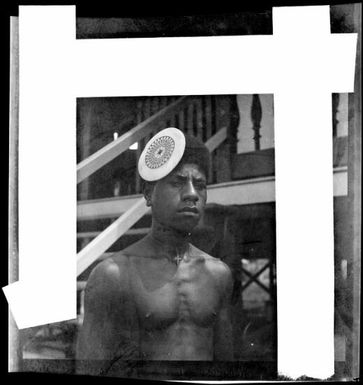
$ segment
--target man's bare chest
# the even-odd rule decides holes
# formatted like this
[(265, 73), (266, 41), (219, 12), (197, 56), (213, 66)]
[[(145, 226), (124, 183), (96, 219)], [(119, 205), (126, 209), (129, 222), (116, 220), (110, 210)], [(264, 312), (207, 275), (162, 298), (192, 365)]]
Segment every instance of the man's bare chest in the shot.
[(217, 315), (220, 303), (220, 291), (216, 282), (212, 275), (208, 272), (204, 265), (192, 262), (182, 262), (178, 266), (170, 269), (170, 266), (166, 266), (163, 271), (162, 267), (142, 270), (133, 269), (132, 290), (133, 296), (140, 324), (147, 330), (166, 328), (176, 322), (181, 322), (192, 323), (202, 327), (206, 327), (212, 324)]

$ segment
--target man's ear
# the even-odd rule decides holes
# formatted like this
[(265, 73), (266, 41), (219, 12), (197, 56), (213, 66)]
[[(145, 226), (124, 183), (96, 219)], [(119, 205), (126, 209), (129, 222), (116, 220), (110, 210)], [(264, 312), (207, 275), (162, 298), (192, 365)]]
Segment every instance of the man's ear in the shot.
[(152, 194), (154, 187), (154, 183), (144, 182), (143, 189), (143, 194), (146, 201), (146, 205), (149, 207), (151, 207), (152, 204), (151, 203)]

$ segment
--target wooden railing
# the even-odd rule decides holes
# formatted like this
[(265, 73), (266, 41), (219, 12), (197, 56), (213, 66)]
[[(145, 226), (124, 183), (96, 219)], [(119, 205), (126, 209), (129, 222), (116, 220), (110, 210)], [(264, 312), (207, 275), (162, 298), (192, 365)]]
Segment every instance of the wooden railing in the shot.
[[(217, 97), (212, 96), (164, 97), (153, 97), (140, 99), (137, 106), (136, 117), (137, 125), (114, 141), (83, 161), (78, 166), (78, 181), (80, 182), (129, 148), (131, 144), (138, 142), (138, 157), (147, 141), (159, 130), (168, 126), (175, 126), (185, 132), (201, 138), (206, 144), (212, 154), (212, 164), (217, 165), (216, 169), (211, 169), (209, 182), (228, 182), (234, 179), (244, 179), (248, 177), (258, 177), (263, 170), (264, 175), (274, 176), (273, 149), (260, 150), (260, 131), (262, 113), (260, 100), (258, 95), (253, 95), (253, 102), (251, 106), (251, 120), (253, 124), (252, 129), (254, 133), (255, 150), (253, 153), (243, 154), (229, 158), (233, 141), (231, 133), (231, 125), (228, 119), (228, 103), (216, 102)], [(126, 232), (142, 217), (149, 211), (140, 195), (130, 208), (121, 215), (114, 223), (95, 238), (78, 253), (78, 274), (80, 274), (99, 258), (112, 244)], [(336, 127), (338, 121), (336, 115), (338, 99), (336, 96), (333, 105), (333, 126)], [(140, 180), (135, 168), (135, 175), (136, 194), (141, 192)], [(266, 157), (271, 151), (271, 161), (257, 162), (255, 156)], [(258, 168), (256, 175), (251, 174), (252, 164)], [(269, 169), (264, 171), (260, 164), (269, 164)], [(213, 181), (213, 171), (220, 175)], [(338, 161), (335, 165), (340, 166), (342, 162)], [(341, 137), (337, 143), (343, 142)]]
[[(166, 126), (173, 126), (177, 119), (179, 128), (196, 135), (195, 131), (190, 132), (194, 127), (194, 121), (189, 117), (194, 116), (194, 111), (200, 111), (200, 99), (181, 97), (174, 101), (166, 107), (162, 106), (163, 108), (147, 118), (115, 141), (107, 145), (103, 148), (80, 163), (77, 168), (77, 175), (78, 183), (90, 175), (129, 148), (135, 141), (139, 142), (139, 149), (141, 148), (142, 142), (147, 140), (158, 131)], [(124, 234), (141, 218), (149, 211), (149, 207), (147, 207), (143, 198), (139, 198), (135, 203), (114, 222), (107, 228), (99, 234), (77, 254), (77, 277), (81, 274), (93, 263), (118, 239)], [(202, 124), (203, 115), (200, 112), (195, 115), (197, 118), (197, 135), (203, 140), (208, 139), (204, 142), (211, 153), (218, 148), (227, 138), (227, 127), (223, 126), (219, 131), (213, 134), (212, 126), (208, 126), (207, 132), (203, 135)], [(185, 109), (187, 109), (186, 120), (184, 118)], [(209, 132), (210, 136), (206, 138)]]

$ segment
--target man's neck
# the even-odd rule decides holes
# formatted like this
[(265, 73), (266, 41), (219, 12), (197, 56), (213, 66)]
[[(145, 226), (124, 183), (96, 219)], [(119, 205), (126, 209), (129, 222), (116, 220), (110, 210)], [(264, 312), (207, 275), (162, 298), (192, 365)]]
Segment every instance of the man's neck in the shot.
[(173, 258), (179, 255), (184, 255), (187, 251), (189, 247), (190, 233), (184, 232), (180, 232), (174, 229), (166, 227), (154, 221), (153, 221), (150, 233), (149, 234), (150, 238), (155, 242), (156, 246), (160, 248), (163, 252), (167, 253), (169, 258)]

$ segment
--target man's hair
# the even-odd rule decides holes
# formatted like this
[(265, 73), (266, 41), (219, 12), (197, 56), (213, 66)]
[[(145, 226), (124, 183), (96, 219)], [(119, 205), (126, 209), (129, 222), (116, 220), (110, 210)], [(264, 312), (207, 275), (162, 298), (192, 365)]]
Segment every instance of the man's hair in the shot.
[(182, 164), (191, 163), (198, 165), (205, 175), (208, 181), (211, 160), (210, 159), (210, 155), (209, 151), (203, 142), (199, 138), (186, 134), (185, 133), (185, 138), (186, 142), (185, 149), (184, 153), (176, 168), (181, 166)]

